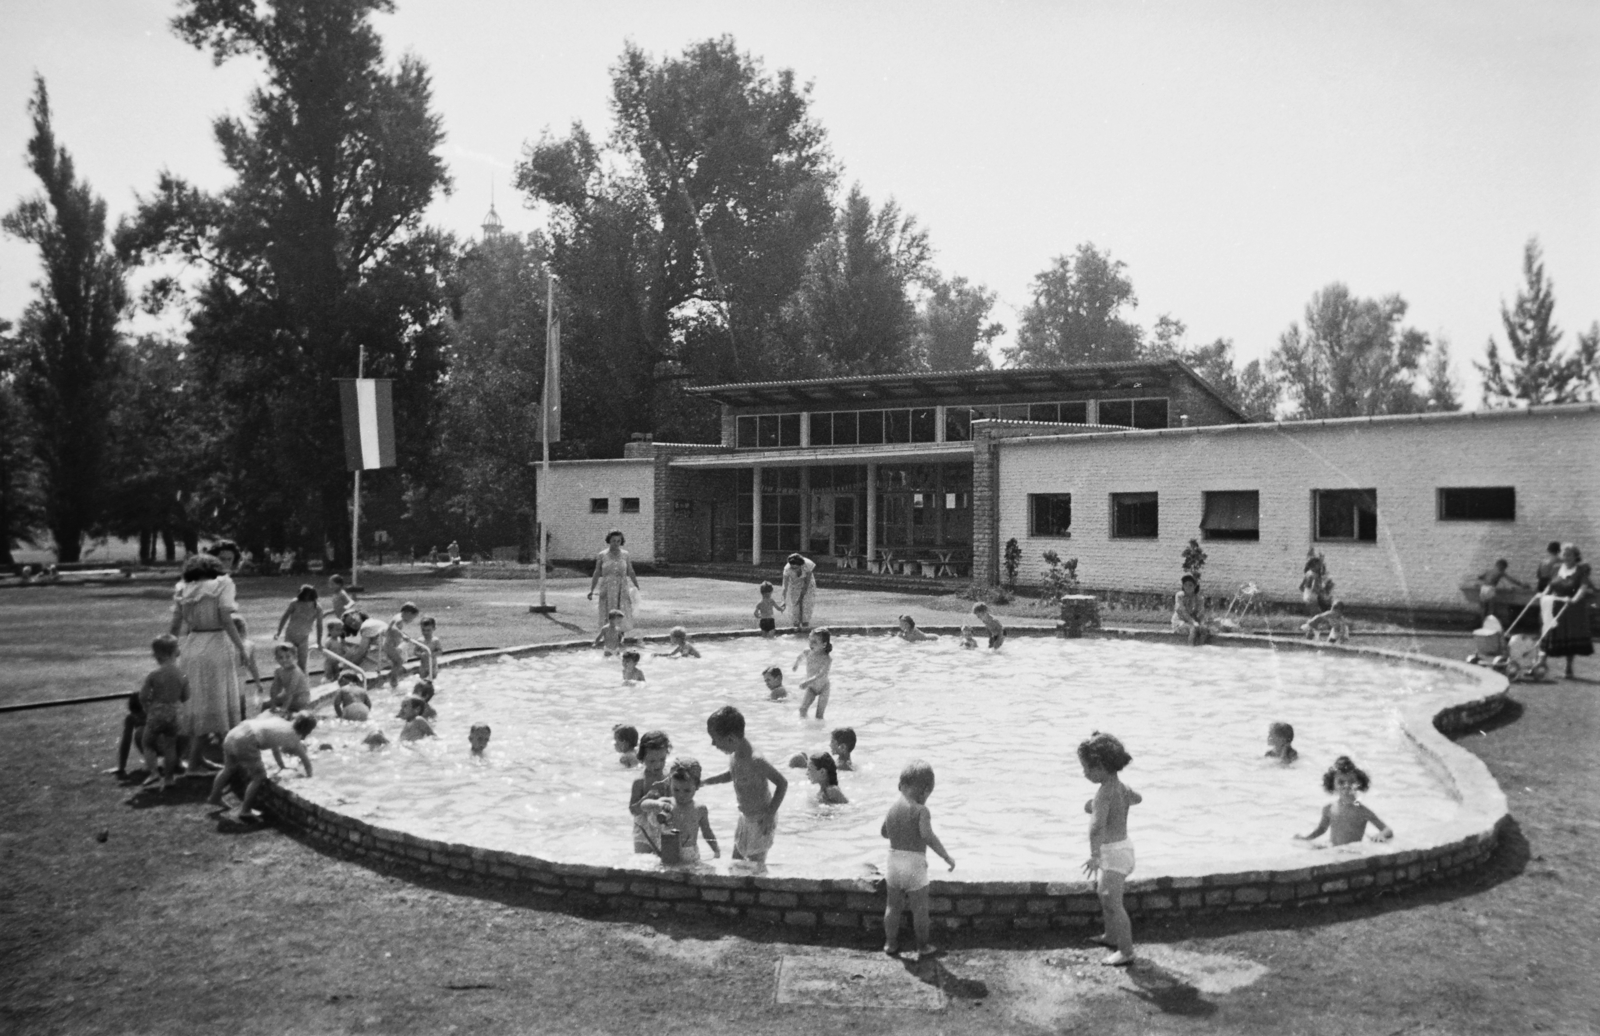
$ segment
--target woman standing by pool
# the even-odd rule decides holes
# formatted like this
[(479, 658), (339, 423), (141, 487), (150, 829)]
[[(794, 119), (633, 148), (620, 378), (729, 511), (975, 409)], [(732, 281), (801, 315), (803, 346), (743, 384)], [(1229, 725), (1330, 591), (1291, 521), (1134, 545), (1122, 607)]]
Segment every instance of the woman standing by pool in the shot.
[(220, 739), (245, 718), (236, 665), (246, 663), (245, 645), (234, 623), (236, 611), (235, 588), (224, 561), (212, 554), (197, 554), (185, 561), (183, 576), (175, 589), (170, 632), (184, 637), (178, 661), (190, 684), (191, 696), (183, 708), (181, 730), (189, 739), (188, 772), (198, 772), (205, 743), (210, 736)]
[(1572, 543), (1564, 543), (1561, 549), (1560, 564), (1555, 571), (1545, 592), (1566, 600), (1564, 608), (1559, 600), (1555, 609), (1561, 614), (1556, 627), (1551, 633), (1547, 649), (1550, 657), (1566, 657), (1566, 678), (1574, 678), (1574, 657), (1593, 655), (1589, 613), (1595, 589), (1591, 576), (1591, 566), (1582, 561), (1578, 548)]
[(816, 586), (814, 572), (817, 563), (797, 553), (789, 555), (782, 577), (782, 588), (784, 603), (792, 618), (794, 630), (802, 630), (810, 627), (813, 611)]
[(616, 609), (623, 612), (621, 627), (625, 632), (634, 628), (634, 622), (632, 594), (628, 593), (630, 581), (634, 591), (638, 590), (638, 581), (627, 552), (623, 547), (625, 536), (620, 530), (612, 529), (605, 536), (607, 548), (597, 554), (588, 599), (595, 600), (597, 587), (600, 593), (598, 601), (598, 626), (602, 627), (608, 624), (611, 610)]

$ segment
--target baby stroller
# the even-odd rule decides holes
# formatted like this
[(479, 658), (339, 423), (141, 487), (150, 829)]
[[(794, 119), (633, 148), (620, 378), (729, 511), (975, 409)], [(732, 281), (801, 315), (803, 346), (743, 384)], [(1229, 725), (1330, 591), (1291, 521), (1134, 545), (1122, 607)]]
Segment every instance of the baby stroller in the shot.
[(1492, 668), (1514, 682), (1521, 680), (1541, 681), (1548, 672), (1547, 657), (1543, 647), (1545, 640), (1556, 627), (1570, 600), (1560, 600), (1544, 593), (1533, 597), (1512, 622), (1511, 629), (1515, 629), (1527, 611), (1536, 605), (1540, 608), (1541, 630), (1537, 637), (1529, 634), (1508, 634), (1493, 615), (1486, 619), (1482, 628), (1474, 631), (1475, 651), (1466, 658), (1467, 662)]

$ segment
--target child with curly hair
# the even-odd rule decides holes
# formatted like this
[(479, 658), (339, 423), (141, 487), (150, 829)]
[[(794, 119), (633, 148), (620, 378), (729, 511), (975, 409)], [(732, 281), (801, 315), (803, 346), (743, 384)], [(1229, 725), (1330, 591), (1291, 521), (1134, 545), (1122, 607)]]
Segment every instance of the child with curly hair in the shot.
[(1123, 902), (1124, 885), (1135, 864), (1133, 843), (1127, 837), (1127, 815), (1130, 807), (1142, 802), (1142, 796), (1121, 782), (1119, 774), (1131, 761), (1131, 757), (1119, 740), (1112, 735), (1095, 731), (1090, 738), (1079, 744), (1077, 752), (1085, 777), (1099, 786), (1094, 798), (1085, 803), (1085, 812), (1093, 814), (1089, 836), (1091, 855), (1082, 868), (1086, 876), (1097, 881), (1097, 891), (1102, 907), (1105, 929), (1095, 940), (1116, 950), (1100, 962), (1104, 965), (1124, 967), (1134, 960), (1131, 923)]
[(1368, 838), (1374, 842), (1386, 841), (1393, 837), (1393, 831), (1355, 797), (1358, 791), (1365, 792), (1370, 786), (1370, 778), (1347, 756), (1339, 756), (1323, 776), (1324, 790), (1337, 796), (1334, 802), (1324, 806), (1318, 826), (1310, 834), (1294, 836), (1300, 840), (1312, 840), (1327, 832), (1330, 847), (1360, 841), (1369, 822), (1378, 829)]

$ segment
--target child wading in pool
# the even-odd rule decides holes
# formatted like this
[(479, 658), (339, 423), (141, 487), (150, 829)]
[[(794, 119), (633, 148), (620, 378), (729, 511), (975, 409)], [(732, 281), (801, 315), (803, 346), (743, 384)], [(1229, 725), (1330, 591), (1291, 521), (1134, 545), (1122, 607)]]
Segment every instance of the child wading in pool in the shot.
[(730, 756), (729, 771), (704, 780), (705, 785), (732, 782), (740, 812), (732, 858), (752, 862), (761, 870), (765, 869), (766, 858), (774, 839), (776, 814), (786, 794), (788, 780), (763, 757), (756, 755), (751, 744), (744, 736), (745, 724), (743, 715), (733, 706), (724, 706), (707, 719), (707, 731), (714, 747)]
[(1315, 839), (1326, 831), (1329, 835), (1329, 844), (1334, 846), (1360, 841), (1369, 822), (1378, 830), (1368, 838), (1375, 842), (1388, 841), (1394, 832), (1356, 798), (1357, 791), (1364, 792), (1371, 786), (1368, 775), (1356, 766), (1348, 756), (1340, 756), (1323, 776), (1323, 785), (1326, 791), (1337, 795), (1336, 801), (1324, 807), (1318, 826), (1309, 835), (1295, 835), (1300, 840)]
[(808, 781), (818, 786), (818, 802), (825, 804), (847, 804), (848, 800), (839, 786), (837, 765), (832, 755), (826, 752), (819, 752), (808, 755), (806, 768)]
[(674, 760), (666, 782), (670, 790), (670, 797), (650, 799), (644, 806), (657, 812), (661, 837), (667, 837), (669, 832), (676, 832), (679, 845), (679, 862), (685, 864), (700, 863), (698, 836), (703, 835), (715, 858), (720, 858), (719, 844), (711, 827), (707, 808), (696, 803), (694, 797), (702, 782), (702, 770), (699, 762), (693, 758), (681, 756)]
[(620, 609), (610, 609), (606, 625), (602, 626), (593, 642), (594, 646), (602, 646), (606, 658), (623, 650), (625, 632), (623, 628), (624, 612)]
[(972, 614), (977, 620), (983, 624), (988, 633), (988, 648), (997, 649), (1003, 645), (1005, 634), (1003, 625), (990, 612), (987, 604), (981, 601), (973, 605)]
[(803, 661), (806, 665), (806, 676), (798, 686), (806, 692), (798, 713), (802, 718), (806, 717), (814, 701), (817, 707), (816, 717), (823, 720), (831, 689), (830, 677), (831, 669), (831, 634), (826, 628), (819, 628), (811, 632), (807, 649), (799, 654), (791, 668), (796, 670)]
[(937, 636), (925, 633), (916, 627), (915, 620), (910, 614), (900, 616), (898, 620), (899, 628), (898, 636), (908, 642), (919, 642), (937, 640)]
[(1127, 836), (1127, 815), (1130, 807), (1141, 802), (1143, 797), (1120, 781), (1119, 774), (1132, 760), (1117, 737), (1095, 731), (1091, 737), (1078, 746), (1078, 755), (1085, 777), (1099, 786), (1094, 798), (1085, 804), (1085, 811), (1093, 815), (1089, 836), (1091, 855), (1082, 868), (1086, 876), (1096, 880), (1104, 918), (1105, 933), (1094, 940), (1115, 948), (1115, 952), (1102, 960), (1101, 964), (1119, 966), (1130, 964), (1134, 958), (1131, 924), (1123, 902), (1124, 883), (1134, 869), (1134, 846)]
[(770, 581), (764, 581), (760, 586), (760, 599), (754, 610), (754, 615), (758, 621), (758, 626), (765, 636), (769, 638), (775, 636), (776, 623), (775, 618), (775, 611), (781, 611), (786, 609), (786, 605), (775, 601), (773, 597), (774, 588)]
[(932, 830), (930, 812), (925, 804), (934, 789), (935, 779), (931, 765), (916, 759), (903, 768), (899, 781), (900, 798), (890, 808), (881, 828), (881, 835), (890, 841), (886, 878), (887, 898), (884, 918), (885, 954), (898, 954), (898, 940), (903, 910), (910, 903), (917, 948), (912, 958), (918, 960), (938, 951), (929, 939), (927, 848), (931, 847), (953, 871), (955, 862)]
[(634, 726), (626, 724), (618, 724), (613, 726), (613, 735), (614, 739), (613, 748), (618, 754), (618, 761), (623, 767), (631, 768), (639, 765), (637, 750), (639, 742), (639, 735), (637, 730)]
[(1276, 759), (1286, 765), (1294, 762), (1298, 757), (1298, 753), (1292, 746), (1295, 731), (1290, 724), (1283, 722), (1275, 722), (1270, 725), (1267, 738), (1269, 747), (1264, 756)]
[(769, 700), (777, 701), (787, 697), (788, 693), (783, 684), (783, 672), (780, 667), (772, 666), (763, 671), (763, 680), (769, 692)]
[(645, 674), (639, 669), (638, 664), (640, 660), (640, 652), (633, 649), (627, 649), (622, 654), (622, 677), (624, 684), (646, 682)]
[(683, 626), (676, 626), (669, 633), (670, 651), (653, 653), (654, 657), (673, 658), (671, 657), (698, 658), (703, 657), (690, 641), (688, 632)]
[(633, 848), (635, 853), (654, 853), (655, 847), (648, 827), (653, 821), (653, 815), (644, 809), (643, 804), (646, 797), (662, 797), (671, 793), (664, 781), (665, 763), (672, 746), (668, 735), (659, 730), (650, 730), (638, 739), (637, 758), (644, 768), (641, 776), (634, 781), (630, 790), (629, 811), (633, 817)]
[(851, 756), (857, 745), (857, 736), (852, 727), (842, 727), (834, 729), (830, 736), (830, 750), (835, 759), (837, 769), (845, 771), (852, 770)]

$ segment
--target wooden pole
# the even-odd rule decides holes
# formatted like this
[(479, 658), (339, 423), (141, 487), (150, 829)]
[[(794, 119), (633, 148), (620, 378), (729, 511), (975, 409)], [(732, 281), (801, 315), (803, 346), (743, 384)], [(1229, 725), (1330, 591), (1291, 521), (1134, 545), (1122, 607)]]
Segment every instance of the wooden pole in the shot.
[[(353, 593), (359, 589), (359, 528), (361, 497), (361, 481), (362, 469), (359, 464), (354, 474), (354, 489), (352, 519), (352, 568), (350, 589)], [(358, 382), (364, 375), (364, 344), (358, 347)]]

